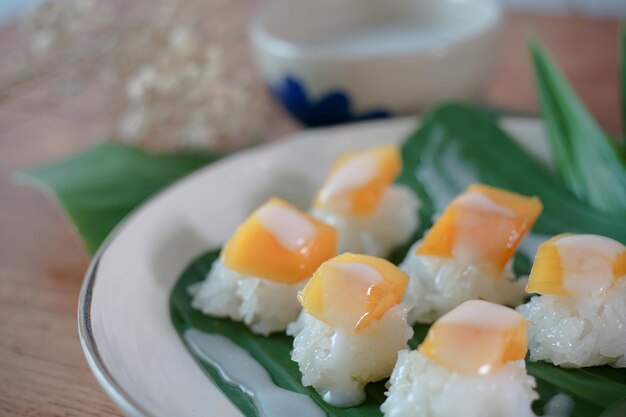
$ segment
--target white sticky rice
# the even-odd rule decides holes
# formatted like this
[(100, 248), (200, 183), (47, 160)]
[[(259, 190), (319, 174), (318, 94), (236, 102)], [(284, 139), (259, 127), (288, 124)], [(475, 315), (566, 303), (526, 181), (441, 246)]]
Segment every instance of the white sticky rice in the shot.
[(348, 252), (365, 254), (375, 256), (387, 256), (392, 249), (408, 240), (419, 225), (418, 210), (421, 204), (412, 191), (404, 186), (391, 185), (384, 192), (380, 204), (374, 213), (366, 217), (358, 217), (338, 215), (335, 213), (320, 209), (312, 209), (311, 214), (336, 228), (339, 236), (338, 253)]
[(487, 375), (469, 376), (453, 373), (445, 367), (432, 361), (417, 351), (402, 351), (388, 383), (387, 400), (382, 404), (381, 409), (386, 417), (535, 417), (530, 404), (539, 397), (534, 390), (535, 384), (534, 378), (526, 373), (524, 361), (511, 362), (495, 373)]
[(409, 251), (400, 268), (409, 275), (410, 280), (404, 298), (405, 302), (411, 306), (408, 317), (409, 323), (431, 323), (454, 308), (466, 301), (474, 299), (480, 299), (503, 305), (516, 306), (523, 302), (527, 278), (516, 279), (510, 261), (500, 274), (495, 276), (490, 276), (472, 265), (465, 265), (453, 259), (421, 255), (416, 255), (415, 251), (420, 242), (418, 241)]
[(206, 279), (200, 283), (190, 287), (189, 292), (193, 297), (192, 306), (205, 314), (217, 317), (226, 317), (238, 321), (243, 321), (254, 333), (267, 335), (273, 332), (284, 331), (289, 323), (296, 319), (301, 309), (300, 303), (297, 299), (297, 292), (305, 286), (306, 279), (294, 285), (288, 285), (241, 274), (231, 270), (224, 265), (221, 260), (217, 260), (213, 265)]
[(388, 377), (394, 366), (399, 351), (407, 348), (407, 341), (413, 336), (413, 329), (406, 324), (407, 307), (401, 304), (387, 311), (380, 320), (373, 320), (368, 327), (357, 333), (338, 330), (316, 319), (303, 311), (297, 321), (289, 325), (286, 333), (295, 337), (291, 358), (298, 363), (303, 376), (302, 385), (314, 387), (328, 403), (338, 407), (349, 407), (361, 403), (365, 398), (364, 386), (368, 383)]
[(542, 295), (533, 297), (528, 303), (518, 307), (517, 311), (525, 317), (532, 324), (529, 328), (529, 348), (532, 360), (544, 360), (565, 367), (578, 367), (602, 365), (606, 364), (616, 367), (626, 367), (626, 277), (622, 277), (609, 288), (604, 297), (582, 298), (563, 296)]

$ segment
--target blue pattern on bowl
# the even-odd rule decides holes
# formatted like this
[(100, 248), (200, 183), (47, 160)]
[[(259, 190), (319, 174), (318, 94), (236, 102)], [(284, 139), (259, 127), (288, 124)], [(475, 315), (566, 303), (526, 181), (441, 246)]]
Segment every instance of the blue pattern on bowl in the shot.
[(340, 90), (331, 91), (327, 94), (316, 101), (311, 100), (302, 82), (292, 76), (288, 76), (279, 83), (270, 87), (273, 94), (290, 113), (304, 124), (312, 127), (321, 126), (325, 126), (349, 122), (389, 117), (391, 112), (381, 109), (375, 109), (364, 113), (358, 114), (353, 113), (351, 101), (347, 93)]

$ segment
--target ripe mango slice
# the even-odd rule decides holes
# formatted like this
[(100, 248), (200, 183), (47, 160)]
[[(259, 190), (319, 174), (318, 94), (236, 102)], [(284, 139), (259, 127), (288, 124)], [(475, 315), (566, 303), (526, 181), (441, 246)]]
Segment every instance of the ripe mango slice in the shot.
[(243, 274), (287, 284), (292, 284), (310, 277), (320, 264), (335, 255), (337, 246), (337, 233), (333, 227), (299, 210), (283, 200), (272, 198), (248, 217), (226, 244), (221, 253), (221, 258), (226, 267)]
[(379, 205), (384, 191), (394, 180), (401, 170), (402, 164), (400, 153), (396, 146), (381, 146), (364, 151), (348, 153), (337, 160), (315, 198), (314, 207), (343, 215), (360, 216), (367, 216), (372, 214)]
[(556, 242), (562, 237), (567, 235), (564, 234), (556, 236), (541, 244), (538, 248), (528, 282), (526, 286), (526, 292), (531, 293), (559, 295), (568, 295), (568, 292), (564, 289), (563, 282), (563, 270)]
[(592, 295), (607, 289), (617, 280), (626, 276), (626, 246), (614, 240), (602, 236), (592, 235), (562, 234), (554, 237), (539, 246), (527, 286), (525, 291), (532, 293), (551, 295), (568, 296), (574, 294)]
[(528, 197), (508, 191), (480, 184), (471, 184), (464, 193), (452, 201), (416, 250), (416, 254), (458, 259), (471, 264), (492, 268), (499, 273), (514, 254), (522, 239), (532, 227), (542, 210), (542, 205), (537, 197)]
[(614, 275), (615, 279), (618, 279), (624, 276), (626, 276), (626, 251), (625, 251), (621, 253), (620, 253), (614, 263)]
[(359, 331), (368, 327), (373, 320), (378, 320), (391, 308), (400, 303), (404, 295), (408, 282), (408, 276), (393, 264), (384, 259), (371, 256), (345, 253), (323, 263), (300, 293), (298, 297), (305, 311), (312, 316), (332, 326), (348, 330)]
[(468, 375), (484, 375), (496, 372), (509, 362), (523, 359), (527, 351), (527, 330), (528, 324), (524, 318), (513, 309), (480, 300), (471, 300), (460, 305), (442, 317), (431, 326), (425, 339), (418, 349), (423, 354), (433, 361), (444, 366), (453, 372)]

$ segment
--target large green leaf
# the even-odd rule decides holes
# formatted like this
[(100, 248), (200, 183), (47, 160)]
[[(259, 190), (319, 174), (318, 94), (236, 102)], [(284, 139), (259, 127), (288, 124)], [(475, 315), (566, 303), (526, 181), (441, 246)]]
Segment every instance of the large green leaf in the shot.
[(50, 165), (34, 169), (18, 174), (19, 179), (49, 188), (57, 198), (78, 229), (89, 251), (93, 254), (113, 228), (131, 211), (160, 189), (183, 176), (216, 159), (216, 157), (207, 155), (160, 155), (147, 153), (137, 149), (117, 143), (105, 142), (80, 154)]
[(450, 104), (440, 107), (424, 118), (422, 126), (407, 140), (402, 148), (404, 168), (397, 182), (408, 186), (417, 192), (422, 199), (427, 218), (444, 207), (452, 197), (458, 194), (471, 182), (481, 182), (525, 194), (539, 196), (545, 208), (533, 231), (538, 234), (553, 235), (564, 231), (597, 233), (626, 243), (626, 223), (623, 216), (605, 214), (592, 207), (569, 191), (542, 165), (529, 155), (500, 128), (490, 116), (469, 106)]
[(624, 133), (624, 147), (626, 150), (626, 24), (622, 24), (620, 31), (620, 40), (619, 59), (620, 85), (620, 89), (621, 95), (620, 94), (621, 103), (622, 129)]
[(608, 214), (626, 216), (626, 164), (622, 151), (601, 129), (574, 92), (564, 76), (537, 42), (531, 42), (531, 50), (534, 64), (537, 87), (541, 109), (548, 133), (549, 142), (552, 148), (552, 154), (564, 183), (580, 198), (600, 211)]
[[(487, 114), (464, 106), (448, 105), (439, 108), (424, 119), (422, 127), (407, 140), (402, 149), (404, 168), (398, 182), (411, 187), (425, 202), (421, 215), (427, 226), (432, 215), (446, 205), (451, 197), (463, 190), (469, 182), (478, 181), (530, 195), (539, 195), (546, 208), (538, 222), (535, 231), (549, 235), (566, 231), (598, 233), (626, 242), (626, 224), (619, 218), (599, 213), (568, 191), (542, 166), (528, 155), (503, 132)], [(208, 317), (190, 307), (189, 285), (203, 280), (218, 254), (217, 249), (195, 260), (183, 274), (171, 294), (170, 304), (173, 323), (181, 336), (189, 328), (223, 335), (249, 352), (269, 373), (276, 384), (284, 388), (309, 395), (332, 417), (357, 416), (369, 417), (380, 416), (379, 406), (384, 398), (384, 386), (381, 382), (367, 386), (367, 402), (359, 407), (340, 409), (329, 406), (312, 390), (301, 385), (297, 365), (288, 359), (293, 340), (285, 335), (274, 335), (267, 338), (250, 333), (240, 323)], [(575, 401), (574, 417), (595, 417), (626, 398), (626, 370), (603, 367), (580, 369), (562, 369), (544, 362), (528, 362), (528, 371), (537, 379), (540, 398), (534, 405), (538, 413), (553, 395), (560, 392), (570, 395)], [(254, 404), (249, 396), (226, 381), (207, 363), (196, 357), (202, 367), (233, 402), (248, 416), (257, 416)], [(425, 335), (428, 326), (418, 326), (410, 346), (415, 348)], [(518, 273), (528, 272), (528, 262), (519, 262), (516, 267)]]

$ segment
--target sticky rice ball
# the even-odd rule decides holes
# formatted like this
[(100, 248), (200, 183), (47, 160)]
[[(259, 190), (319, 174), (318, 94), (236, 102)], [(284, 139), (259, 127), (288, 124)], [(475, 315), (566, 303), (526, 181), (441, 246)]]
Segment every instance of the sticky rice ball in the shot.
[(220, 257), (213, 265), (205, 280), (189, 288), (192, 297), (192, 306), (205, 314), (244, 322), (255, 333), (265, 335), (286, 329), (287, 324), (295, 320), (301, 309), (297, 294), (320, 264), (336, 254), (337, 237), (334, 228), (281, 200), (273, 198), (260, 207), (239, 227), (220, 253)]
[(287, 333), (295, 337), (291, 358), (299, 364), (303, 385), (314, 387), (326, 402), (338, 407), (348, 407), (357, 405), (365, 399), (364, 387), (368, 383), (388, 377), (396, 361), (398, 351), (406, 348), (413, 331), (406, 321), (407, 306), (400, 304), (408, 278), (397, 267), (385, 260), (365, 255), (355, 255), (347, 253), (334, 258), (322, 264), (299, 296), (303, 309), (299, 319), (288, 327)]
[(518, 307), (518, 311), (533, 325), (529, 329), (529, 343), (532, 360), (542, 360), (566, 367), (580, 367), (602, 365), (610, 365), (616, 367), (626, 367), (626, 247), (618, 241), (595, 235), (566, 235), (557, 236), (539, 246), (527, 289), (528, 293), (538, 293), (528, 303)]
[(535, 379), (526, 373), (524, 359), (526, 352), (526, 321), (512, 309), (479, 300), (472, 300), (462, 304), (441, 318), (431, 327), (425, 340), (417, 350), (401, 352), (388, 384), (387, 398), (380, 408), (386, 417), (535, 417), (530, 405), (538, 396), (535, 390)]
[(523, 237), (529, 231), (542, 210), (542, 205), (536, 197), (528, 197), (480, 184), (473, 184), (450, 204), (442, 215), (428, 232), (423, 240), (416, 242), (399, 267), (411, 277), (404, 300), (413, 308), (409, 313), (409, 322), (431, 323), (438, 318), (463, 302), (472, 299), (481, 299), (504, 305), (515, 306), (523, 302), (525, 280), (516, 278), (512, 266), (512, 258)]
[(401, 170), (402, 163), (399, 151), (395, 146), (383, 146), (363, 151), (350, 153), (343, 156), (334, 164), (328, 176), (316, 196), (311, 213), (315, 216), (336, 228), (339, 236), (339, 253), (348, 252), (361, 253), (376, 256), (386, 256), (396, 247), (406, 242), (418, 227), (418, 213), (420, 202), (411, 190), (403, 186), (391, 184)]

